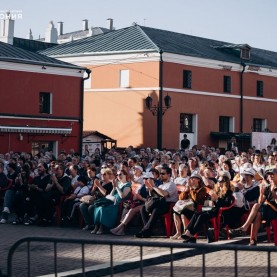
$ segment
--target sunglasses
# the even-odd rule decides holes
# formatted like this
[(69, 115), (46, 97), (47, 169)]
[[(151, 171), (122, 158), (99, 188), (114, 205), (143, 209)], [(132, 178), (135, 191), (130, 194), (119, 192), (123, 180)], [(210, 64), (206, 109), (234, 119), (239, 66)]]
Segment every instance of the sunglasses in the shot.
[(167, 173), (163, 172), (159, 173), (162, 175), (167, 175)]
[(124, 174), (120, 173), (118, 174), (115, 175), (117, 176), (122, 176)]
[(106, 173), (100, 175), (105, 176), (106, 176)]

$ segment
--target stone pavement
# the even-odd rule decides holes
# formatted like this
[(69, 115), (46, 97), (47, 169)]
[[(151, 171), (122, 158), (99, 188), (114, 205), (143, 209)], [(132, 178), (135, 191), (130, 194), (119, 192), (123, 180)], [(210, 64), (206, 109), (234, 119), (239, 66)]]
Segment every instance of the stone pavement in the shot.
[[(81, 230), (77, 227), (72, 227), (62, 228), (53, 226), (49, 227), (27, 226), (19, 225), (5, 224), (0, 226), (0, 237), (1, 243), (0, 254), (2, 258), (0, 261), (0, 268), (3, 275), (7, 274), (7, 257), (10, 247), (19, 239), (25, 237), (35, 237), (40, 236), (65, 238), (84, 239), (96, 238), (100, 240), (112, 239), (116, 240), (135, 241), (142, 241), (131, 236), (117, 237), (108, 234), (102, 235), (92, 235), (90, 232)], [(140, 252), (140, 248), (136, 246), (113, 246), (113, 253), (115, 272), (114, 276), (140, 276), (139, 262)], [(30, 259), (31, 261), (31, 269), (30, 276), (53, 276), (54, 262), (54, 245), (49, 243), (33, 242), (30, 247), (31, 251)], [(77, 276), (82, 267), (81, 248), (78, 244), (57, 244), (57, 268), (60, 273), (58, 276)], [(110, 247), (105, 245), (86, 245), (84, 250), (85, 256), (85, 267), (90, 270), (85, 276), (104, 276), (110, 274)], [(202, 276), (202, 255), (190, 249), (173, 249), (174, 258), (173, 269), (174, 276)], [(168, 257), (169, 251), (165, 248), (147, 247), (143, 247), (143, 257), (145, 264), (143, 271), (143, 276), (170, 276), (170, 266)], [(239, 276), (267, 276), (267, 253), (261, 252), (240, 252), (238, 255), (239, 267)], [(221, 276), (234, 276), (234, 253), (230, 251), (218, 251), (206, 254), (206, 276), (216, 276), (217, 273)], [(14, 255), (13, 264), (13, 276), (20, 277), (28, 276), (27, 268), (27, 244), (22, 244), (17, 250)], [(277, 276), (277, 253), (271, 253), (271, 276)], [(155, 238), (145, 239), (145, 241), (170, 243), (170, 240), (164, 237), (153, 237)], [(229, 241), (222, 240), (217, 243), (225, 243), (236, 242), (235, 240)], [(273, 243), (262, 243), (261, 245), (273, 246)], [(207, 241), (199, 239), (198, 243), (204, 243)]]

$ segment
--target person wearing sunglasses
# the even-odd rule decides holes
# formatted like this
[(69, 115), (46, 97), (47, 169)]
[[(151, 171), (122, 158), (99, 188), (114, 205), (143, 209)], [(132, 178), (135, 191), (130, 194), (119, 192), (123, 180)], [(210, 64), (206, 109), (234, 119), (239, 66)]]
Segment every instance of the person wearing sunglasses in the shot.
[(119, 170), (116, 175), (116, 179), (112, 179), (113, 188), (109, 195), (105, 197), (110, 201), (100, 202), (103, 204), (95, 206), (94, 213), (94, 220), (95, 228), (91, 233), (100, 235), (104, 233), (106, 229), (110, 229), (115, 227), (118, 216), (120, 204), (123, 201), (129, 198), (131, 193), (131, 184), (129, 181), (128, 173), (124, 170)]
[(93, 228), (94, 205), (94, 203), (96, 200), (106, 196), (107, 195), (112, 191), (113, 187), (111, 180), (112, 180), (113, 176), (113, 172), (108, 168), (104, 168), (102, 169), (101, 170), (101, 181), (97, 178), (93, 178), (93, 185), (90, 192), (90, 195), (94, 197), (94, 200), (90, 203), (81, 203), (80, 206), (80, 211), (85, 223), (85, 227), (81, 230), (92, 230)]
[(160, 176), (162, 184), (156, 187), (153, 180), (147, 180), (146, 185), (149, 191), (149, 195), (156, 194), (165, 200), (160, 202), (153, 210), (150, 215), (145, 205), (143, 205), (140, 211), (143, 222), (144, 227), (142, 228), (140, 232), (135, 235), (138, 238), (146, 238), (152, 236), (152, 230), (159, 217), (168, 212), (171, 204), (176, 202), (178, 198), (178, 194), (176, 184), (171, 181), (171, 176), (172, 172), (171, 168), (165, 166), (161, 168)]
[(120, 236), (125, 235), (125, 228), (132, 219), (138, 214), (140, 214), (140, 211), (145, 202), (147, 198), (148, 192), (148, 190), (146, 186), (146, 182), (150, 180), (154, 180), (154, 176), (152, 172), (148, 172), (143, 175), (143, 183), (138, 186), (136, 190), (133, 194), (132, 200), (127, 200), (127, 202), (122, 213), (122, 218), (121, 222), (117, 227), (110, 230), (110, 231), (113, 235)]

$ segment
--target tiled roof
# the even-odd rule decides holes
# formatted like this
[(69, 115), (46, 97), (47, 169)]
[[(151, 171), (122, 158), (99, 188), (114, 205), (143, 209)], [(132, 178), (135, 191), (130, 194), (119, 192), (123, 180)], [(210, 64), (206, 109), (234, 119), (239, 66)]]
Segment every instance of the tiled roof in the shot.
[(15, 37), (13, 39), (13, 45), (22, 49), (34, 52), (38, 52), (37, 51), (46, 49), (54, 46), (58, 44), (53, 43), (49, 43), (36, 40), (27, 39)]
[(81, 69), (81, 67), (61, 61), (44, 55), (25, 50), (15, 46), (6, 43), (0, 42), (0, 61), (14, 62), (18, 63), (33, 64), (46, 65), (60, 67), (72, 68), (77, 69)]
[[(70, 56), (88, 54), (92, 55), (102, 53), (130, 52), (157, 51), (160, 49), (164, 52), (196, 57), (236, 63), (241, 63), (239, 46), (228, 42), (224, 42), (205, 38), (152, 28), (135, 25), (130, 27), (125, 28), (94, 36), (78, 40), (49, 48), (39, 52), (49, 56)], [(256, 65), (277, 68), (277, 53), (270, 51), (255, 48), (251, 48), (251, 55), (250, 60), (246, 63)]]
[(97, 35), (74, 41), (58, 45), (39, 52), (45, 55), (51, 56), (70, 55), (75, 55), (88, 53), (115, 52), (134, 52), (146, 50), (150, 50), (157, 51), (157, 47), (146, 35), (137, 25), (130, 27), (112, 31), (102, 34)]

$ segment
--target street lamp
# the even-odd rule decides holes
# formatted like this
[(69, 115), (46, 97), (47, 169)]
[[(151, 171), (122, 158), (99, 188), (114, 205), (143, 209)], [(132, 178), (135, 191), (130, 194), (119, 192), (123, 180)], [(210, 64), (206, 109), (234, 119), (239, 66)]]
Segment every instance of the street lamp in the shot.
[(151, 96), (148, 96), (145, 100), (145, 104), (147, 109), (151, 111), (151, 112), (154, 116), (158, 116), (160, 113), (160, 111), (163, 116), (165, 112), (168, 108), (172, 107), (171, 106), (171, 97), (168, 95), (164, 97), (164, 107), (162, 104), (161, 107), (159, 102), (158, 101), (157, 105), (152, 106), (153, 100)]
[(159, 49), (160, 58), (159, 65), (159, 94), (158, 101), (157, 105), (152, 105), (153, 101), (151, 97), (149, 95), (145, 100), (146, 108), (151, 111), (154, 116), (157, 116), (157, 147), (158, 149), (162, 149), (162, 118), (166, 110), (171, 107), (171, 99), (168, 95), (164, 97), (164, 107), (163, 104), (163, 59), (162, 55), (163, 53), (162, 49)]
[(164, 105), (163, 107), (163, 102), (159, 100), (157, 104), (152, 106), (153, 100), (151, 96), (148, 96), (145, 100), (145, 104), (147, 109), (155, 116), (157, 116), (157, 147), (158, 149), (162, 149), (162, 118), (168, 108), (169, 109), (171, 106), (171, 97), (168, 95), (164, 97)]

